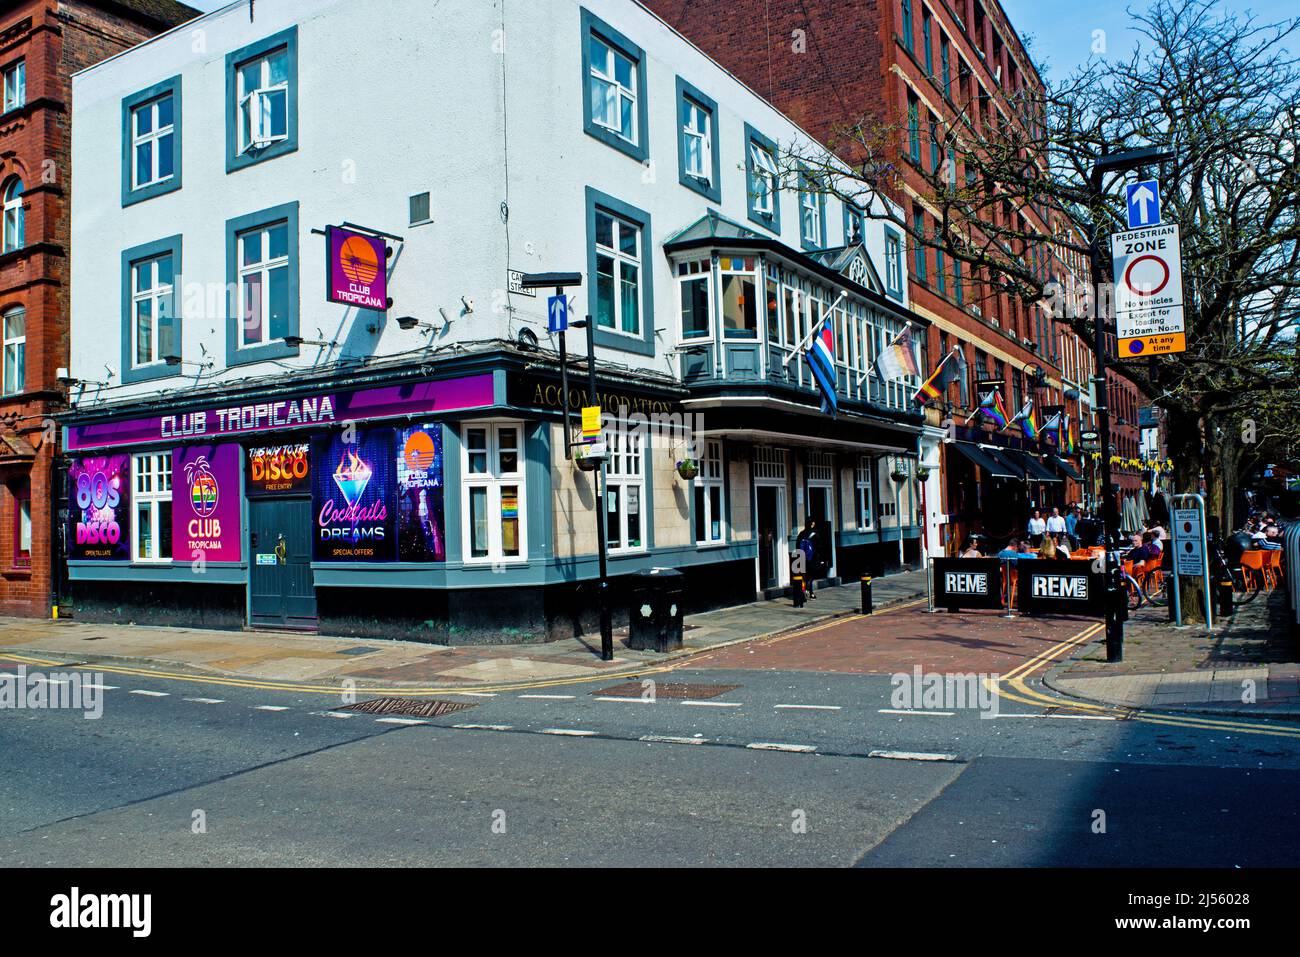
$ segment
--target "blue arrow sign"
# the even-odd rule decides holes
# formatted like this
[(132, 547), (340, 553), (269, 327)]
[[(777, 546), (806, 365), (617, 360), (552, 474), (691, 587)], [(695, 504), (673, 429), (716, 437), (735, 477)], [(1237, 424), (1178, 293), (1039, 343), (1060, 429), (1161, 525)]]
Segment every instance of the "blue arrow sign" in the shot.
[(1135, 229), (1161, 225), (1161, 208), (1158, 181), (1152, 180), (1126, 185), (1127, 216), (1129, 229)]
[(548, 331), (553, 333), (566, 331), (569, 323), (567, 298), (562, 295), (548, 297)]

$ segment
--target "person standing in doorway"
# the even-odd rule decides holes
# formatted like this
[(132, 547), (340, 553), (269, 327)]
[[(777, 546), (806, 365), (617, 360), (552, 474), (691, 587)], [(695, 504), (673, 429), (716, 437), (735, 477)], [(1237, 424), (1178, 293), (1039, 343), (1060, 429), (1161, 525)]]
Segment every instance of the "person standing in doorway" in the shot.
[(796, 546), (803, 556), (804, 562), (804, 578), (807, 597), (811, 599), (816, 597), (815, 588), (815, 579), (818, 575), (818, 556), (820, 540), (820, 534), (815, 517), (808, 515), (805, 525), (797, 537)]

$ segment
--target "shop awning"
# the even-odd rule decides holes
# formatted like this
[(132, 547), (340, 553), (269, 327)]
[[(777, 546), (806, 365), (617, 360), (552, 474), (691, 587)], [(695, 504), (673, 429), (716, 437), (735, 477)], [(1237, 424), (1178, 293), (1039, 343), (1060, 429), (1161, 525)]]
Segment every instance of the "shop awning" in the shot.
[(1071, 463), (1061, 458), (1053, 456), (1048, 459), (1048, 462), (1059, 470), (1065, 476), (1076, 481), (1083, 481), (1083, 477), (1081, 473), (1077, 471)]
[(1019, 467), (1019, 475), (1023, 478), (1027, 476), (1030, 481), (1052, 483), (1061, 483), (1063, 480), (1044, 466), (1041, 462), (1032, 456), (1022, 451), (1009, 449), (1002, 449), (998, 452), (1010, 462)]
[(1005, 478), (1016, 478), (1019, 474), (1001, 459), (976, 445), (968, 442), (954, 442), (949, 446), (959, 452), (974, 464), (985, 471), (990, 477)]

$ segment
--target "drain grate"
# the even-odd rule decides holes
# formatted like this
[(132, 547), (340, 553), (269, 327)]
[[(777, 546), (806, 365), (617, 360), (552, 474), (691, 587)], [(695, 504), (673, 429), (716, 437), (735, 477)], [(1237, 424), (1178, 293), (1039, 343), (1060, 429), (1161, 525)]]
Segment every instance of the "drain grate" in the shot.
[[(707, 699), (717, 697), (741, 686), (735, 685), (654, 682), (654, 694), (656, 698), (679, 699)], [(650, 690), (639, 681), (630, 681), (592, 692), (590, 694), (612, 697), (640, 698)]]
[(371, 699), (334, 710), (390, 715), (398, 715), (410, 717), (431, 718), (453, 713), (474, 707), (472, 703), (430, 699), (390, 698)]

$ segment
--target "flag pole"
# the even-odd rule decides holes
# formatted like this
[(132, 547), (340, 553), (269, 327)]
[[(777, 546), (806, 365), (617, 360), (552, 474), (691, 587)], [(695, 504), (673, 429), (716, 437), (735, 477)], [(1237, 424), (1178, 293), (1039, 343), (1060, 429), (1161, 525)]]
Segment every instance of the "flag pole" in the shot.
[(839, 296), (823, 314), (821, 319), (793, 349), (789, 355), (782, 361), (787, 368), (789, 363), (802, 352), (824, 325), (827, 319), (847, 296), (847, 291), (841, 291)]

